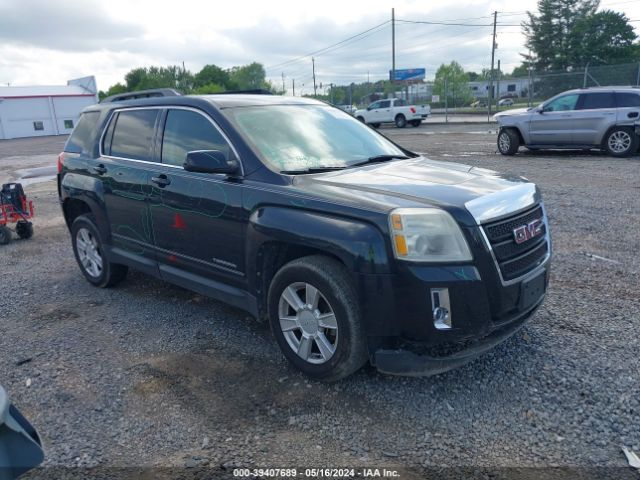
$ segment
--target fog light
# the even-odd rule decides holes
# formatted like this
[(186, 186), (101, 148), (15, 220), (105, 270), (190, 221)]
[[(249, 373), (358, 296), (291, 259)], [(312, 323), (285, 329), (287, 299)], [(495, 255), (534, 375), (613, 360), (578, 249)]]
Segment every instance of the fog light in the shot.
[(452, 328), (451, 311), (448, 288), (431, 288), (432, 311), (434, 327), (439, 330), (446, 330)]

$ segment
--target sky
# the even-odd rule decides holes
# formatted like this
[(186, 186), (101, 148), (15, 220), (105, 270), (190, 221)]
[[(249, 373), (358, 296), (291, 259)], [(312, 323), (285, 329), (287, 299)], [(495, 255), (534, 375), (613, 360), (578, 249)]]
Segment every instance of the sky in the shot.
[[(391, 25), (391, 7), (396, 9), (396, 68), (426, 68), (426, 77), (432, 79), (439, 64), (456, 60), (468, 70), (477, 71), (490, 67), (491, 52), (492, 12), (498, 11), (496, 63), (500, 58), (503, 71), (509, 71), (521, 63), (520, 54), (525, 52), (520, 23), (526, 19), (526, 11), (536, 11), (536, 0), (450, 0), (446, 2), (423, 0), (393, 0), (251, 1), (232, 2), (183, 0), (162, 6), (162, 2), (145, 0), (0, 0), (0, 85), (46, 85), (65, 84), (68, 79), (95, 74), (99, 89), (106, 90), (109, 86), (122, 81), (130, 69), (143, 66), (183, 65), (194, 73), (209, 62), (225, 68), (257, 61), (266, 66), (268, 79), (282, 86), (282, 75), (288, 94), (295, 79), (297, 95), (313, 90), (311, 52), (315, 60), (317, 85), (342, 84), (387, 78), (391, 63)], [(640, 0), (601, 0), (601, 7), (625, 13), (640, 34)], [(459, 23), (464, 25), (439, 25), (416, 23), (421, 21)], [(366, 31), (365, 34), (331, 48), (325, 48)]]

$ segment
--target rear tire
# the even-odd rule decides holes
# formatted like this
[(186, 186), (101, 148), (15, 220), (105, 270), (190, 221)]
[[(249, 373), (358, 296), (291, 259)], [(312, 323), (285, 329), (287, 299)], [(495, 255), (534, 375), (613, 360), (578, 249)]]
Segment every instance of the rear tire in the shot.
[(32, 222), (22, 220), (17, 222), (16, 227), (16, 232), (18, 236), (22, 239), (28, 239), (32, 238), (33, 234), (33, 226)]
[(395, 118), (395, 124), (397, 128), (405, 128), (407, 124), (407, 122), (406, 117), (402, 114), (398, 114)]
[(0, 245), (6, 245), (10, 243), (12, 239), (11, 231), (6, 225), (2, 225), (1, 227), (0, 225)]
[(510, 129), (502, 129), (499, 134), (497, 141), (497, 145), (499, 152), (503, 155), (509, 156), (513, 155), (517, 152), (519, 148), (520, 142), (518, 134), (514, 130)]
[(104, 243), (96, 226), (94, 218), (92, 214), (84, 214), (77, 217), (74, 221), (71, 227), (71, 233), (73, 250), (80, 269), (88, 282), (98, 287), (105, 288), (115, 285), (125, 278), (128, 270), (126, 266), (109, 262), (105, 255)]
[(322, 255), (313, 255), (290, 261), (278, 271), (271, 282), (268, 295), (268, 310), (270, 325), (277, 342), (285, 357), (298, 369), (311, 378), (326, 381), (336, 381), (348, 376), (362, 367), (368, 361), (366, 339), (356, 295), (346, 268), (335, 259)]
[(610, 155), (616, 157), (627, 157), (633, 154), (638, 150), (639, 138), (635, 133), (633, 129), (628, 127), (615, 127), (609, 131), (604, 140), (604, 150)]
[(414, 127), (419, 127), (421, 125), (422, 121), (420, 120), (414, 120), (409, 123)]

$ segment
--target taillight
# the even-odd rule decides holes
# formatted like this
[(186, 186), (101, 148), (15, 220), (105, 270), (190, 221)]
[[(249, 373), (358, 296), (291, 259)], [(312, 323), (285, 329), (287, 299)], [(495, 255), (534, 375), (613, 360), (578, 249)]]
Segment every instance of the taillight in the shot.
[(415, 114), (416, 113), (416, 109), (413, 107), (410, 108), (411, 113)]
[(64, 152), (63, 152), (59, 154), (57, 158), (57, 172), (61, 174), (62, 170), (64, 163)]

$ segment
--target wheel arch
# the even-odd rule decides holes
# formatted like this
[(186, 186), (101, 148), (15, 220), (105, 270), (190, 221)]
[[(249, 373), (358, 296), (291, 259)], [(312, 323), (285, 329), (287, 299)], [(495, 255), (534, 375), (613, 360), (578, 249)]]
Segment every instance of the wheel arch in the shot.
[(527, 142), (526, 142), (522, 132), (519, 127), (515, 126), (501, 126), (499, 130), (499, 134), (502, 131), (507, 130), (511, 130), (515, 132), (518, 136), (520, 143), (521, 144), (519, 145), (526, 146)]
[(246, 238), (246, 254), (247, 278), (249, 290), (258, 300), (258, 308), (261, 318), (265, 311), (267, 291), (274, 274), (285, 264), (292, 260), (306, 256), (319, 254), (333, 258), (345, 266), (354, 279), (361, 273), (388, 273), (390, 265), (387, 246), (381, 231), (373, 225), (361, 221), (343, 218), (322, 213), (283, 207), (262, 207), (255, 210), (250, 217)]

